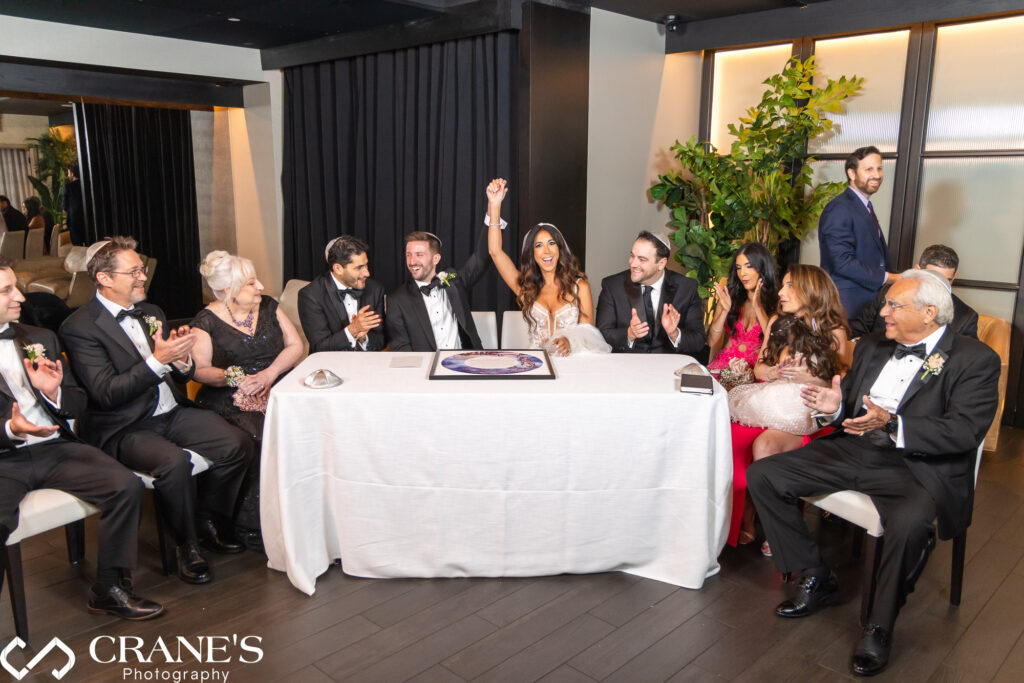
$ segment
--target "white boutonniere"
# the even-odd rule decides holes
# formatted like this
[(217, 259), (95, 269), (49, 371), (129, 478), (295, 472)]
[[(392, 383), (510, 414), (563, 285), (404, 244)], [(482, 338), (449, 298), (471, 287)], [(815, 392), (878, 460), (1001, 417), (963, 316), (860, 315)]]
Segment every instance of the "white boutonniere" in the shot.
[(923, 372), (920, 379), (925, 381), (932, 375), (937, 376), (942, 372), (946, 358), (939, 352), (934, 352), (924, 362), (922, 366)]
[(144, 321), (148, 327), (148, 335), (151, 336), (158, 330), (162, 327), (162, 322), (154, 316), (145, 316)]
[(27, 358), (34, 363), (39, 360), (45, 360), (46, 358), (45, 347), (40, 343), (23, 345), (23, 350)]
[(457, 277), (457, 273), (454, 271), (445, 271), (438, 275), (440, 281), (445, 288), (450, 287), (452, 281)]

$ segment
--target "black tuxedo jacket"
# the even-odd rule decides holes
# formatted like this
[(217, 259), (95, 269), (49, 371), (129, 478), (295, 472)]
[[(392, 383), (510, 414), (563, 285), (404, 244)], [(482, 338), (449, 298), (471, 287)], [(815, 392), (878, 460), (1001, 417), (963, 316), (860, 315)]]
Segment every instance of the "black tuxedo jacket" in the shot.
[(841, 301), (849, 319), (856, 318), (885, 282), (885, 273), (893, 270), (891, 257), (884, 238), (879, 236), (879, 232), (867, 208), (849, 185), (843, 192), (827, 204), (819, 219), (818, 232), (821, 266), (832, 278), (839, 292)]
[[(850, 320), (850, 324), (853, 338), (876, 332), (884, 333), (885, 327), (885, 321), (879, 314), (891, 285), (884, 285), (870, 305), (863, 308), (860, 315)], [(978, 314), (969, 306), (955, 295), (952, 295), (954, 317), (949, 326), (956, 333), (977, 339)]]
[[(419, 290), (419, 282), (408, 280), (389, 294), (386, 324), (390, 351), (437, 351), (436, 342), (423, 297)], [(489, 260), (487, 249), (487, 231), (481, 231), (475, 251), (457, 271), (449, 286), (444, 288), (454, 315), (458, 323), (460, 340), (464, 349), (483, 349), (482, 344), (471, 313), (468, 294), (471, 287), (476, 283), (486, 270)]]
[[(660, 302), (653, 302), (655, 307), (655, 321), (647, 321), (641, 287), (631, 281), (627, 270), (603, 279), (596, 315), (597, 326), (614, 352), (641, 353), (677, 353), (693, 355), (701, 351), (705, 345), (706, 335), (703, 325), (703, 310), (694, 280), (666, 269)], [(671, 303), (681, 315), (679, 326), (681, 336), (678, 347), (674, 347), (661, 326), (661, 313), (666, 303)], [(653, 329), (653, 342), (638, 340), (629, 349), (627, 333), (633, 309), (636, 309), (639, 319), (648, 323)]]
[[(345, 331), (350, 322), (346, 309), (338, 295), (334, 279), (330, 272), (324, 272), (299, 291), (297, 305), (302, 327), (310, 345), (310, 353), (325, 351), (356, 351), (363, 349), (350, 343)], [(384, 287), (368, 278), (358, 308), (370, 305), (374, 311), (385, 317)], [(383, 324), (367, 333), (367, 351), (379, 351), (385, 347)]]
[[(32, 386), (32, 390), (39, 404), (47, 413), (59, 428), (60, 436), (73, 441), (77, 439), (68, 421), (79, 418), (85, 411), (87, 400), (86, 394), (78, 385), (71, 370), (64, 366), (61, 387), (61, 404), (59, 409), (53, 406)], [(64, 363), (56, 334), (47, 329), (16, 323), (10, 323), (15, 334), (14, 343), (21, 357), (25, 357), (23, 346), (31, 344), (43, 344), (46, 358)], [(13, 404), (16, 400), (4, 377), (0, 373), (0, 423), (4, 423), (11, 418)], [(12, 442), (4, 429), (0, 428), (0, 451), (11, 450), (20, 444)], [(26, 373), (26, 385), (31, 386)]]
[[(85, 441), (100, 448), (125, 427), (151, 416), (157, 405), (160, 383), (167, 383), (179, 405), (192, 406), (180, 384), (191, 378), (194, 364), (185, 374), (172, 365), (172, 372), (160, 378), (151, 370), (130, 339), (111, 313), (95, 297), (69, 316), (61, 326), (60, 332), (68, 351), (72, 368), (88, 395), (88, 410), (80, 422), (79, 432)], [(134, 306), (163, 322), (163, 334), (166, 339), (169, 332), (163, 311), (157, 305), (141, 301)], [(147, 323), (141, 322), (145, 331)]]
[[(902, 418), (905, 447), (900, 453), (914, 476), (934, 499), (937, 508), (940, 537), (951, 538), (970, 525), (973, 505), (974, 469), (977, 448), (988, 430), (998, 405), (999, 356), (986, 345), (974, 339), (959, 335), (948, 328), (932, 352), (946, 357), (940, 373), (922, 378), (923, 370), (916, 374), (896, 411)], [(867, 394), (896, 348), (896, 342), (872, 333), (856, 344), (852, 366), (842, 382), (843, 408), (834, 433), (825, 438), (857, 439), (871, 448), (870, 443), (861, 437), (845, 434), (841, 426), (842, 417), (863, 415), (862, 396)]]

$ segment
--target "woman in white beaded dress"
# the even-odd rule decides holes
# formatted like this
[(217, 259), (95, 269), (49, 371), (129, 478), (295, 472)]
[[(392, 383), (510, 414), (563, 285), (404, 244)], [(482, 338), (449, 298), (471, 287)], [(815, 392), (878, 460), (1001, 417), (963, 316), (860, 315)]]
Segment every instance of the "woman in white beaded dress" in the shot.
[(548, 223), (541, 223), (533, 227), (524, 238), (518, 269), (502, 248), (500, 205), (508, 190), (505, 179), (495, 179), (487, 186), (489, 235), (489, 253), (501, 277), (515, 295), (527, 323), (532, 348), (542, 348), (561, 356), (583, 352), (608, 353), (612, 350), (594, 324), (594, 304), (589, 282), (558, 228)]

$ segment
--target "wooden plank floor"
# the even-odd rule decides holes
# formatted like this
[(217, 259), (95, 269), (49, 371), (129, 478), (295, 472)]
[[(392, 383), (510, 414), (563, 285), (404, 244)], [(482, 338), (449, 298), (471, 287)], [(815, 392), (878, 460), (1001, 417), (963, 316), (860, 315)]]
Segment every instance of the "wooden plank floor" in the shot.
[[(787, 588), (755, 545), (724, 551), (721, 571), (698, 592), (618, 573), (513, 579), (366, 580), (347, 577), (335, 567), (319, 579), (314, 598), (295, 591), (283, 575), (267, 569), (260, 555), (214, 556), (215, 581), (207, 586), (190, 586), (159, 574), (151, 509), (147, 506), (137, 583), (139, 593), (163, 601), (169, 612), (156, 621), (132, 623), (86, 613), (85, 596), (94, 567), (90, 558), (82, 569), (68, 566), (62, 532), (49, 532), (22, 544), (33, 644), (40, 648), (56, 635), (75, 651), (78, 662), (65, 681), (147, 680), (123, 677), (120, 665), (93, 663), (87, 652), (95, 636), (138, 637), (151, 648), (158, 635), (170, 643), (178, 636), (261, 635), (263, 658), (257, 663), (136, 665), (161, 681), (202, 671), (226, 673), (236, 681), (422, 681), (560, 681), (826, 681), (847, 679), (848, 658), (858, 633), (860, 563), (850, 558), (850, 531), (841, 523), (823, 522), (811, 511), (808, 522), (819, 528), (827, 558), (836, 565), (843, 588), (843, 603), (809, 619), (778, 620), (772, 612)], [(1004, 427), (998, 451), (983, 460), (969, 537), (963, 602), (958, 609), (948, 605), (951, 543), (940, 543), (897, 625), (892, 664), (879, 681), (1024, 681), (1024, 431)], [(0, 647), (14, 636), (6, 588), (0, 606)], [(61, 660), (51, 653), (25, 680), (53, 680), (44, 665)], [(32, 649), (11, 652), (9, 662), (20, 667), (34, 654)], [(95, 549), (95, 520), (89, 521), (87, 556)]]

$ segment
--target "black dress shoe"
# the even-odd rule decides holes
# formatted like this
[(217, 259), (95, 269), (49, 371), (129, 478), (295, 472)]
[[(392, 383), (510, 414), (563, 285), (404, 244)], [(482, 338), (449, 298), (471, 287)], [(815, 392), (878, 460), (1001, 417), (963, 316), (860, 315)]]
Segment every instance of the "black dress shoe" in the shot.
[(204, 584), (209, 582), (212, 578), (208, 564), (200, 553), (197, 544), (189, 542), (177, 547), (178, 577), (187, 583), (198, 584)]
[(891, 649), (892, 635), (889, 630), (881, 626), (870, 624), (864, 628), (863, 634), (854, 651), (851, 660), (851, 669), (853, 673), (862, 676), (872, 676), (881, 672), (887, 665)]
[(222, 554), (232, 554), (244, 552), (245, 546), (231, 539), (225, 538), (221, 536), (212, 520), (207, 519), (199, 522), (197, 525), (197, 530), (202, 546), (210, 551)]
[(165, 608), (158, 603), (142, 598), (119, 586), (111, 586), (103, 595), (92, 591), (88, 603), (88, 612), (95, 614), (111, 614), (127, 620), (141, 621), (155, 618), (163, 614)]
[(839, 586), (836, 576), (830, 572), (826, 578), (810, 577), (802, 577), (798, 583), (796, 595), (790, 600), (784, 601), (776, 607), (776, 614), (781, 617), (788, 618), (798, 618), (811, 615), (823, 607), (833, 603), (839, 594)]

